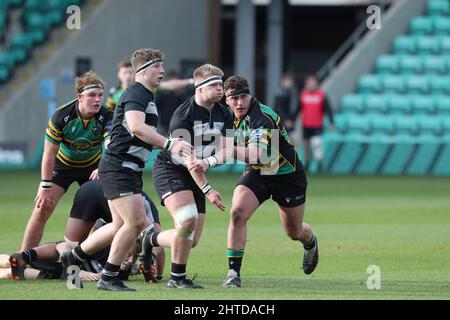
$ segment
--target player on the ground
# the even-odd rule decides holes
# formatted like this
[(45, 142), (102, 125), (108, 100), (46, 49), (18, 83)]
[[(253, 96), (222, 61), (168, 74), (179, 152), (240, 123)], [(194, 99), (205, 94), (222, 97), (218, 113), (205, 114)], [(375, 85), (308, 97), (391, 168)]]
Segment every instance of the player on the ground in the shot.
[[(307, 274), (312, 273), (318, 264), (318, 242), (309, 225), (303, 222), (307, 183), (303, 166), (297, 155), (293, 145), (289, 144), (289, 139), (280, 118), (273, 110), (259, 102), (250, 95), (248, 82), (245, 78), (238, 76), (232, 76), (225, 81), (224, 87), (226, 98), (226, 102), (231, 108), (235, 117), (234, 125), (236, 146), (234, 152), (234, 157), (248, 164), (234, 191), (228, 231), (227, 250), (229, 265), (229, 270), (227, 278), (224, 283), (225, 287), (241, 287), (240, 271), (247, 239), (247, 222), (261, 204), (271, 197), (277, 203), (282, 224), (287, 235), (293, 240), (301, 242), (305, 250), (303, 260), (303, 271)], [(205, 161), (199, 161), (197, 169), (206, 170), (210, 165)]]
[(111, 141), (99, 166), (99, 172), (105, 194), (114, 220), (94, 234), (67, 254), (60, 255), (63, 265), (80, 264), (102, 248), (111, 245), (111, 251), (97, 286), (99, 290), (116, 291), (136, 291), (124, 285), (118, 277), (120, 266), (130, 248), (146, 225), (145, 210), (142, 196), (143, 170), (154, 146), (185, 156), (190, 156), (193, 147), (185, 141), (163, 137), (156, 132), (158, 116), (153, 94), (151, 90), (158, 86), (164, 75), (162, 51), (154, 49), (139, 49), (134, 52), (131, 60), (135, 74), (135, 83), (126, 89), (120, 99), (115, 111), (114, 120), (111, 132)]
[[(203, 172), (189, 171), (184, 160), (167, 152), (161, 152), (154, 163), (153, 174), (155, 185), (162, 202), (170, 212), (175, 222), (175, 229), (164, 231), (160, 233), (147, 230), (141, 236), (144, 249), (154, 246), (162, 246), (171, 247), (172, 259), (171, 278), (167, 284), (168, 288), (203, 288), (186, 278), (186, 267), (190, 250), (200, 239), (206, 212), (205, 197), (223, 211), (224, 207), (222, 203), (220, 194), (210, 186)], [(194, 145), (196, 159), (212, 159), (215, 149), (219, 149), (227, 129), (232, 129), (232, 116), (227, 107), (219, 103), (223, 96), (223, 71), (209, 63), (201, 66), (194, 71), (195, 95), (183, 103), (174, 113), (170, 122), (169, 130), (172, 137), (182, 138)]]
[(45, 137), (45, 142), (41, 170), (41, 182), (35, 200), (35, 206), (25, 230), (21, 248), (23, 250), (37, 246), (42, 238), (45, 224), (53, 212), (58, 202), (74, 181), (80, 185), (87, 181), (98, 177), (97, 167), (101, 156), (103, 142), (107, 143), (113, 114), (108, 108), (102, 105), (104, 82), (95, 72), (90, 71), (75, 79), (75, 87), (77, 94), (77, 99), (70, 102), (57, 109), (49, 121)]

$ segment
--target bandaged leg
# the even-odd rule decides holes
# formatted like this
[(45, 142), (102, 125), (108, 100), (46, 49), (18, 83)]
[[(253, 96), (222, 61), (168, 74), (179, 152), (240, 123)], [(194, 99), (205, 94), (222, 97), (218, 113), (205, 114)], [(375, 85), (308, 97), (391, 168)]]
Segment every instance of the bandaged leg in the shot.
[(180, 208), (175, 211), (174, 216), (173, 214), (176, 226), (176, 235), (179, 237), (184, 238), (189, 240), (193, 240), (194, 236), (195, 227), (198, 216), (197, 208), (195, 204), (191, 204)]

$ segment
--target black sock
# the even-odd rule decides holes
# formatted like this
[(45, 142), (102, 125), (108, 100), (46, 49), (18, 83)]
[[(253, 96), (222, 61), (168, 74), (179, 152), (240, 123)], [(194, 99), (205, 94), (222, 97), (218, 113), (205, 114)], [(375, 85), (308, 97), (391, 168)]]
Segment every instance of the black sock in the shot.
[(120, 268), (120, 265), (114, 265), (107, 262), (102, 272), (101, 278), (105, 281), (108, 281), (116, 277), (118, 277)]
[(79, 244), (78, 246), (73, 249), (72, 252), (73, 257), (80, 262), (83, 262), (89, 259), (91, 257), (83, 251), (80, 246)]
[(234, 270), (240, 278), (240, 271), (244, 254), (244, 249), (227, 249), (227, 254), (229, 265), (229, 270)]
[(309, 250), (313, 248), (314, 248), (315, 244), (314, 235), (312, 235), (311, 239), (305, 244), (303, 244), (304, 248), (304, 249)]
[(171, 272), (171, 279), (176, 281), (181, 280), (186, 278), (186, 264), (181, 264), (173, 263), (172, 261)]
[(28, 249), (22, 252), (22, 256), (26, 263), (26, 264), (30, 264), (32, 262), (37, 260), (37, 254), (35, 250), (33, 249)]
[(154, 247), (159, 247), (159, 244), (157, 238), (159, 234), (159, 232), (155, 232), (151, 235), (150, 240), (150, 244)]

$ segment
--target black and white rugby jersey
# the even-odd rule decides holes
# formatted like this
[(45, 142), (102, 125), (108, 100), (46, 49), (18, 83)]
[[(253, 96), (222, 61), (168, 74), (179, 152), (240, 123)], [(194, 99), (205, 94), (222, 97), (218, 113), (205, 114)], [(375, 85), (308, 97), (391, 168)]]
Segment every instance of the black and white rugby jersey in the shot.
[[(214, 154), (217, 149), (221, 136), (225, 136), (228, 128), (232, 138), (233, 120), (233, 116), (229, 108), (217, 102), (210, 111), (206, 108), (199, 105), (195, 102), (195, 95), (187, 100), (176, 109), (171, 119), (169, 127), (169, 133), (172, 138), (182, 138), (193, 145), (197, 159), (204, 159)], [(161, 159), (178, 165), (182, 164), (181, 158), (177, 155), (173, 155), (168, 151), (163, 151), (157, 156)]]
[(158, 115), (153, 93), (138, 82), (136, 82), (124, 91), (115, 110), (111, 132), (111, 141), (107, 148), (104, 159), (110, 163), (115, 165), (129, 168), (136, 171), (142, 170), (151, 154), (153, 146), (143, 141), (133, 134), (129, 128), (125, 116), (125, 112), (133, 110), (145, 112), (145, 123), (150, 126), (156, 131), (156, 127), (158, 122)]

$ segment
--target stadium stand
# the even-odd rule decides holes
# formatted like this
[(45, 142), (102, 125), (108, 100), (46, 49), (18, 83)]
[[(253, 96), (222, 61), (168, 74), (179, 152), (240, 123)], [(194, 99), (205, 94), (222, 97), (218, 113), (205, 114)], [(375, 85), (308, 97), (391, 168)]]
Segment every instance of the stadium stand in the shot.
[(391, 53), (379, 55), (374, 66), (374, 73), (361, 75), (357, 84), (356, 92), (347, 94), (342, 97), (337, 117), (336, 132), (326, 134), (327, 151), (325, 163), (329, 172), (333, 173), (382, 174), (408, 174), (412, 175), (431, 174), (449, 174), (450, 153), (449, 149), (450, 139), (449, 131), (450, 119), (450, 2), (446, 0), (428, 0), (426, 15), (415, 17), (410, 21), (408, 34), (399, 36), (393, 41)]
[[(52, 29), (62, 24), (66, 13), (66, 8), (70, 5), (82, 5), (82, 0), (0, 0), (0, 46), (0, 85), (5, 83), (11, 79), (15, 72), (15, 69), (32, 57), (32, 52), (34, 48), (44, 44), (48, 38)], [(9, 14), (13, 9), (21, 12), (19, 31), (9, 31), (8, 24), (10, 23), (9, 18)]]

